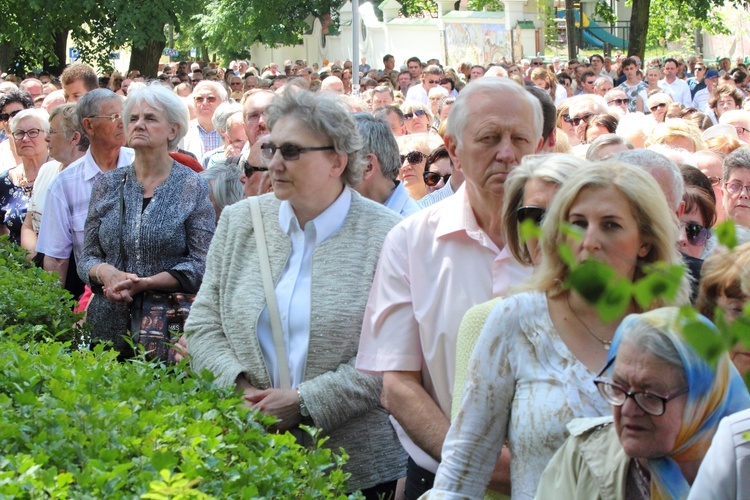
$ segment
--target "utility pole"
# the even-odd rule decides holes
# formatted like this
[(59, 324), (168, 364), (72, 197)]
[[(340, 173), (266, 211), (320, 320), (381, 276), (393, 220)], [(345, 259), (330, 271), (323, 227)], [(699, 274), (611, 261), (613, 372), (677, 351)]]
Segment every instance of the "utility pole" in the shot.
[(577, 34), (575, 22), (575, 0), (565, 0), (565, 10), (566, 28), (568, 55), (568, 60), (577, 58)]

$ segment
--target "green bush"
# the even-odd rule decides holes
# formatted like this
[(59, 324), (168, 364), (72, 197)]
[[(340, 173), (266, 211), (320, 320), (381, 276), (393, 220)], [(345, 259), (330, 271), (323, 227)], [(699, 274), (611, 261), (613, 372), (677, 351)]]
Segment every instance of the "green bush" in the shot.
[(61, 341), (65, 341), (80, 338), (83, 333), (81, 329), (73, 326), (83, 316), (72, 313), (75, 302), (70, 293), (60, 287), (57, 277), (38, 268), (25, 258), (26, 251), (9, 241), (8, 236), (0, 236), (0, 330), (13, 327), (16, 331), (28, 334), (29, 340), (41, 341), (56, 338)]
[(0, 498), (148, 499), (269, 498), (298, 499), (345, 498), (347, 476), (340, 467), (347, 459), (321, 447), (322, 439), (309, 449), (298, 445), (293, 435), (268, 433), (266, 429), (274, 420), (246, 409), (241, 398), (227, 390), (218, 390), (210, 373), (186, 374), (184, 365), (172, 368), (136, 359), (123, 363), (116, 361), (116, 353), (99, 346), (93, 351), (71, 349), (80, 343), (81, 331), (72, 326), (81, 318), (70, 311), (74, 303), (70, 294), (60, 288), (55, 277), (27, 263), (24, 251), (0, 237)]

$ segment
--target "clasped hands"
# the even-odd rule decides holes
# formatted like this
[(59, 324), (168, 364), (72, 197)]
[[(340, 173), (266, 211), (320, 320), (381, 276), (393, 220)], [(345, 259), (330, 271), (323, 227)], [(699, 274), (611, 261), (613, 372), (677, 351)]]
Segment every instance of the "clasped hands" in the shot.
[(136, 275), (137, 274), (123, 272), (110, 265), (105, 265), (107, 269), (101, 269), (100, 273), (103, 283), (103, 291), (104, 295), (110, 302), (118, 304), (128, 304), (132, 302), (135, 295), (147, 289), (147, 286), (149, 278), (143, 278)]
[(273, 388), (262, 390), (253, 387), (243, 376), (239, 376), (237, 383), (237, 391), (241, 393), (247, 407), (275, 417), (280, 420), (270, 428), (271, 430), (284, 432), (298, 425), (301, 421), (299, 397), (296, 390), (292, 389), (279, 389)]

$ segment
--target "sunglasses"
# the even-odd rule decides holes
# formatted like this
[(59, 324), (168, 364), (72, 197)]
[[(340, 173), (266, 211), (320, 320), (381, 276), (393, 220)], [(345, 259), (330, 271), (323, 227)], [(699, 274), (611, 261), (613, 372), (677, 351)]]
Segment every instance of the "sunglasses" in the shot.
[(541, 66), (544, 64), (541, 62), (532, 62), (532, 65), (535, 66)]
[(427, 83), (430, 84), (440, 84), (440, 80), (427, 80)]
[(450, 173), (442, 175), (437, 172), (423, 172), (423, 178), (426, 185), (431, 187), (435, 186), (439, 183), (442, 178), (444, 184), (447, 184), (449, 179), (452, 175)]
[(610, 105), (614, 103), (615, 104), (619, 106), (623, 105), (629, 102), (629, 100), (627, 99), (614, 99), (608, 102), (609, 106)]
[(8, 113), (4, 113), (0, 114), (0, 122), (6, 122), (10, 119), (14, 117), (22, 111), (24, 110), (22, 109), (23, 110), (18, 110)]
[(405, 155), (400, 155), (400, 161), (402, 166), (405, 160), (411, 165), (418, 165), (426, 159), (427, 155), (419, 151), (412, 151)]
[(537, 226), (541, 225), (543, 219), (546, 213), (546, 209), (542, 207), (532, 206), (522, 206), (517, 209), (516, 212), (517, 219), (519, 224), (521, 224), (526, 220), (532, 220)]
[(251, 177), (254, 172), (264, 172), (268, 171), (268, 167), (256, 166), (252, 165), (248, 163), (245, 163), (243, 169), (244, 169), (244, 173), (246, 177)]
[(688, 243), (694, 246), (704, 246), (710, 235), (709, 229), (695, 222), (682, 223), (682, 225), (685, 229)]
[(572, 123), (572, 119), (571, 119), (569, 114), (563, 114), (562, 117), (564, 121), (564, 122), (568, 123)]
[(417, 109), (412, 112), (406, 113), (404, 115), (404, 119), (406, 120), (410, 120), (416, 116), (417, 118), (426, 114), (425, 111)]
[(652, 112), (652, 113), (654, 112), (658, 109), (662, 109), (666, 108), (667, 104), (665, 103), (659, 103), (659, 104), (649, 108)]
[(336, 149), (333, 145), (329, 146), (309, 147), (302, 147), (289, 143), (284, 143), (279, 146), (272, 143), (264, 143), (261, 147), (262, 154), (267, 160), (271, 160), (274, 156), (277, 150), (278, 150), (284, 160), (290, 161), (299, 159), (301, 153), (315, 151), (332, 150)]
[(592, 116), (595, 116), (592, 114), (588, 114), (580, 117), (571, 118), (570, 121), (574, 126), (578, 126), (583, 122), (587, 120)]

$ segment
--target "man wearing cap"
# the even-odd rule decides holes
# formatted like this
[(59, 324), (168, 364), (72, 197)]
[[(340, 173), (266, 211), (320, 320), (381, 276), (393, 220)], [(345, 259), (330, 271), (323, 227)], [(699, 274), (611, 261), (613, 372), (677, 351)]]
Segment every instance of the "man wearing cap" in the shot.
[(694, 66), (693, 71), (693, 77), (687, 78), (686, 82), (691, 92), (692, 97), (694, 98), (697, 92), (701, 90), (706, 87), (705, 81), (704, 81), (706, 74), (706, 69), (705, 65), (701, 62), (697, 62)]
[(703, 81), (706, 87), (696, 93), (692, 101), (692, 106), (700, 111), (704, 113), (707, 111), (708, 101), (719, 79), (719, 73), (714, 69), (709, 69), (705, 74)]

